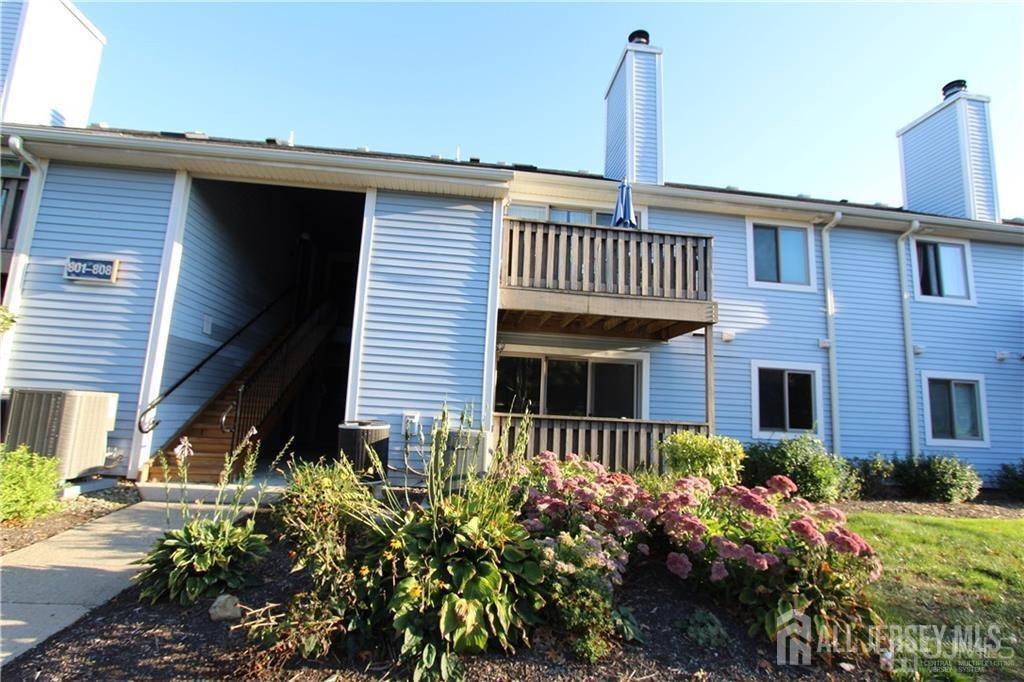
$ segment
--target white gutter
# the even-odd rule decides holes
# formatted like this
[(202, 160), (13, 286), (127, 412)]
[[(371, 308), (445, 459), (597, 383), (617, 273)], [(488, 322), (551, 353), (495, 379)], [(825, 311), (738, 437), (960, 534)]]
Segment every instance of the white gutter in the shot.
[(919, 438), (917, 416), (917, 400), (910, 300), (910, 291), (908, 287), (906, 257), (904, 246), (908, 238), (921, 230), (920, 222), (916, 219), (911, 222), (910, 227), (897, 238), (898, 273), (900, 281), (905, 364), (908, 400), (908, 410), (910, 434), (910, 449), (912, 455), (919, 455)]
[(840, 429), (838, 374), (835, 323), (835, 304), (831, 273), (830, 250), (830, 232), (842, 219), (844, 214), (840, 211), (835, 211), (831, 220), (822, 229), (821, 235), (824, 283), (826, 303), (826, 327), (829, 381), (831, 417), (832, 449), (834, 453), (840, 454), (842, 449)]

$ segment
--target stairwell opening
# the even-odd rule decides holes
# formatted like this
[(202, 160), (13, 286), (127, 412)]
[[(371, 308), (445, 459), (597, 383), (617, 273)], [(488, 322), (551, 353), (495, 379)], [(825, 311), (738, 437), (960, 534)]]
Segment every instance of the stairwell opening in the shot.
[[(290, 438), (297, 457), (312, 458), (335, 456), (338, 423), (344, 419), (351, 339), (365, 197), (362, 193), (195, 178), (192, 183), (182, 247), (181, 269), (175, 297), (161, 392), (167, 395), (156, 413), (161, 422), (152, 439), (153, 450), (171, 450), (182, 435), (188, 436), (195, 450), (189, 477), (193, 481), (215, 480), (226, 453), (253, 427), (262, 442), (260, 465), (265, 467)], [(164, 476), (159, 465), (151, 461), (146, 473), (151, 479)]]

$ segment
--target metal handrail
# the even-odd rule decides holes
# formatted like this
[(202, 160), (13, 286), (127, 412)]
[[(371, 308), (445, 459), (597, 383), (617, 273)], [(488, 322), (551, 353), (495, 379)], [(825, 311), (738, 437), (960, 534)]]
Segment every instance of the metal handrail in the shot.
[[(295, 357), (296, 351), (316, 332), (326, 335), (337, 313), (332, 303), (326, 300), (318, 306), (284, 338), (280, 340), (255, 369), (253, 369), (237, 389), (237, 397), (225, 410), (221, 416), (220, 425), (222, 432), (231, 434), (232, 450), (240, 443), (239, 420), (253, 419), (255, 409), (259, 415), (249, 426), (256, 427), (267, 415), (282, 393), (286, 391), (321, 344), (322, 338), (316, 341), (312, 350), (305, 348), (309, 355)], [(270, 385), (271, 393), (267, 394), (268, 386), (261, 384), (273, 371), (275, 383)], [(265, 409), (262, 413), (258, 413), (261, 404)], [(254, 396), (247, 401), (246, 396)]]
[(139, 433), (146, 434), (151, 432), (162, 422), (157, 419), (147, 423), (143, 419), (186, 381), (201, 370), (204, 366), (250, 327), (290, 294), (294, 286), (289, 286), (277, 297), (270, 302), (248, 321), (234, 332), (231, 336), (205, 357), (187, 373), (170, 387), (147, 405), (145, 409), (140, 412), (137, 422)]

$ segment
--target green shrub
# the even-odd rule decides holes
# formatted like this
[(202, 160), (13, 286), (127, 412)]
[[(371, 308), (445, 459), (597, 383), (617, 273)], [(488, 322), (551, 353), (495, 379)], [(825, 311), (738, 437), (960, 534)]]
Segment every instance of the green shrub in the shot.
[(16, 322), (16, 317), (6, 306), (0, 305), (0, 334), (2, 334), (9, 330)]
[(613, 633), (611, 596), (591, 586), (581, 587), (559, 597), (556, 603), (563, 626), (570, 634), (570, 644), (574, 652), (582, 659), (593, 663), (606, 656), (611, 650), (609, 642)]
[(717, 617), (712, 613), (704, 609), (694, 609), (682, 624), (682, 629), (686, 637), (700, 648), (708, 650), (722, 649), (729, 643), (730, 639), (728, 634)]
[(849, 460), (855, 470), (861, 485), (861, 493), (863, 497), (873, 499), (885, 498), (890, 492), (890, 482), (894, 468), (893, 460), (885, 457), (879, 453), (874, 453), (870, 458), (860, 458)]
[(1001, 466), (996, 478), (997, 484), (1003, 491), (1013, 498), (1019, 500), (1024, 500), (1024, 458), (1022, 458), (1019, 463), (1015, 464), (1006, 463)]
[(954, 455), (931, 455), (920, 457), (908, 455), (894, 460), (892, 477), (905, 496), (932, 501), (958, 503), (974, 499), (979, 493), (981, 486), (981, 479), (970, 464), (960, 460)]
[(776, 442), (757, 442), (747, 446), (747, 457), (742, 474), (743, 483), (748, 486), (759, 485), (776, 475), (786, 475), (796, 484), (805, 498), (817, 502), (833, 502), (840, 499), (856, 498), (859, 491), (859, 480), (853, 467), (843, 458), (828, 452), (820, 440), (807, 433), (798, 437)]
[(666, 460), (668, 471), (677, 476), (700, 476), (708, 479), (714, 486), (733, 485), (739, 481), (745, 455), (742, 444), (737, 440), (723, 436), (709, 436), (689, 431), (684, 431), (672, 435), (661, 442), (658, 446)]
[(57, 460), (51, 457), (42, 456), (32, 452), (24, 444), (13, 450), (9, 450), (0, 443), (0, 521), (26, 521), (56, 510), (60, 506), (56, 496), (61, 484)]
[[(243, 496), (253, 478), (258, 451), (252, 440), (253, 430), (237, 450), (226, 457), (214, 506), (211, 513), (194, 512), (187, 502), (188, 470), (193, 451), (186, 437), (174, 452), (180, 478), (182, 527), (169, 530), (157, 539), (147, 555), (134, 563), (145, 567), (135, 578), (141, 587), (140, 599), (155, 603), (165, 598), (187, 606), (204, 596), (217, 594), (225, 589), (237, 589), (251, 583), (255, 577), (254, 566), (269, 550), (265, 535), (255, 531), (255, 519), (251, 516), (241, 524), (235, 524), (244, 509)], [(229, 486), (229, 479), (241, 457), (241, 477)], [(253, 504), (258, 509), (266, 484), (259, 485)], [(161, 467), (166, 471), (166, 462), (161, 460)], [(168, 501), (168, 522), (171, 505)]]

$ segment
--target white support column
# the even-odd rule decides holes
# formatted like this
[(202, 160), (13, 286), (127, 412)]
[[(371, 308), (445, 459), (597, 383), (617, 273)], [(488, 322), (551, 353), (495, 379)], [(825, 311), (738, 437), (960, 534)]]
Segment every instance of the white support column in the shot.
[(484, 345), (483, 386), (481, 401), (481, 428), (487, 433), (491, 431), (493, 416), (494, 395), (496, 376), (497, 330), (497, 323), (499, 300), (499, 273), (500, 267), (503, 224), (503, 199), (496, 199), (493, 203), (489, 269), (488, 302)]
[[(16, 316), (21, 310), (23, 284), (29, 261), (29, 255), (48, 169), (48, 161), (40, 160), (37, 168), (32, 169), (24, 195), (3, 303)], [(9, 390), (7, 383), (7, 375), (14, 339), (18, 331), (18, 323), (0, 337), (0, 392), (5, 393)]]
[(127, 472), (128, 477), (136, 477), (152, 452), (152, 432), (145, 434), (139, 432), (137, 422), (142, 411), (159, 396), (163, 374), (175, 296), (180, 274), (184, 233), (191, 190), (191, 179), (186, 171), (178, 171), (175, 175), (159, 278), (154, 302), (145, 362), (133, 429)]
[(706, 419), (709, 435), (715, 435), (715, 387), (714, 364), (714, 327), (709, 325), (704, 328), (705, 372), (705, 397)]
[(348, 370), (348, 381), (345, 414), (346, 422), (357, 419), (362, 355), (362, 345), (365, 327), (366, 302), (369, 274), (373, 254), (372, 240), (377, 191), (374, 187), (366, 191), (362, 226), (360, 256), (350, 343), (350, 358)]

